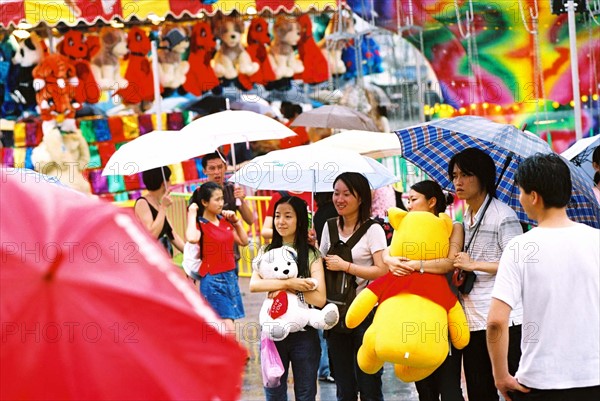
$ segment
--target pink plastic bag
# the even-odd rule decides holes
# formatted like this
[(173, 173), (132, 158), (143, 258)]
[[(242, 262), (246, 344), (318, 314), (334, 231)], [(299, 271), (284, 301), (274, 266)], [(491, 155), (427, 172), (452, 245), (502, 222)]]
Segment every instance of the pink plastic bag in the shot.
[(265, 334), (262, 334), (261, 339), (261, 365), (263, 381), (263, 385), (268, 388), (274, 388), (280, 386), (280, 379), (284, 372), (284, 368), (280, 357), (276, 347), (272, 339), (268, 338)]

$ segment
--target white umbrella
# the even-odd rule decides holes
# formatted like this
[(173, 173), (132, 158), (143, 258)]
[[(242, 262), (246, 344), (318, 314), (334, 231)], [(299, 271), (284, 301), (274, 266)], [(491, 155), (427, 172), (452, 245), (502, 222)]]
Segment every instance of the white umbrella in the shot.
[(325, 146), (317, 146), (313, 144), (274, 151), (254, 159), (247, 163), (231, 177), (230, 181), (256, 189), (286, 190), (320, 192), (329, 192), (333, 190), (333, 182), (338, 175), (344, 172), (354, 172), (361, 173), (368, 179), (370, 186), (374, 189), (397, 182), (399, 179), (383, 165), (373, 159), (345, 149), (335, 149)]
[(396, 134), (390, 133), (354, 130), (343, 131), (320, 140), (314, 143), (315, 146), (326, 146), (338, 149), (345, 149), (354, 151), (366, 156), (374, 158), (380, 158), (399, 155), (401, 154), (400, 142)]
[(592, 156), (594, 151), (600, 144), (600, 135), (584, 138), (577, 141), (570, 147), (561, 154), (564, 157), (569, 160), (574, 164), (581, 167), (587, 176), (588, 175), (593, 181), (594, 171), (592, 164)]
[[(182, 135), (180, 131), (152, 131), (133, 140), (123, 145), (111, 156), (102, 173), (103, 176), (110, 175), (130, 175), (155, 168), (177, 163), (189, 159), (182, 151)], [(195, 156), (212, 152), (216, 149), (215, 145), (207, 141), (204, 141), (196, 146), (197, 155)]]
[(195, 157), (204, 154), (204, 143), (208, 142), (217, 146), (253, 141), (281, 139), (297, 134), (283, 124), (267, 116), (245, 110), (227, 110), (205, 116), (193, 121), (181, 130), (182, 138), (182, 147), (181, 152), (189, 158)]

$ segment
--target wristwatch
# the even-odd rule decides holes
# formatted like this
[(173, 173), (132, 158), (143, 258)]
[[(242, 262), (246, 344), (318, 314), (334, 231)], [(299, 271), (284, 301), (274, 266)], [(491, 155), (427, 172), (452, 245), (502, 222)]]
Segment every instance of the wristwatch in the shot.
[(424, 274), (425, 271), (424, 270), (423, 260), (420, 260), (420, 268), (419, 272), (420, 274)]

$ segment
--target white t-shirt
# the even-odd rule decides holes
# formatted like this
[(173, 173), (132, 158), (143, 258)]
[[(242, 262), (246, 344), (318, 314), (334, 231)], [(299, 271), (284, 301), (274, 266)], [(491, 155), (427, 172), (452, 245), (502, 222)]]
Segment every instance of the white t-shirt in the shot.
[[(475, 237), (470, 246), (468, 253), (475, 261), (498, 262), (507, 243), (514, 237), (523, 233), (523, 231), (516, 214), (509, 206), (494, 198), (485, 213), (483, 220)], [(476, 278), (472, 291), (468, 295), (460, 294), (460, 299), (468, 321), (470, 331), (476, 331), (485, 330), (487, 326), (487, 318), (491, 301), (491, 295), (496, 275), (475, 270)], [(465, 238), (465, 245), (468, 244), (489, 197), (486, 198), (475, 216), (471, 217), (470, 207), (466, 210), (464, 218)], [(520, 305), (513, 309), (511, 316), (511, 325), (522, 324), (522, 310)]]
[[(354, 264), (362, 266), (374, 266), (373, 254), (378, 251), (384, 250), (387, 246), (384, 229), (376, 223), (371, 225), (364, 235), (352, 249), (352, 256)], [(323, 229), (320, 247), (320, 251), (324, 257), (331, 246), (327, 222)], [(362, 278), (356, 277), (357, 286), (357, 294), (365, 288), (369, 281)], [(347, 242), (350, 237), (344, 237), (340, 235), (340, 240)]]
[(595, 386), (600, 384), (600, 230), (581, 224), (563, 228), (536, 228), (510, 241), (502, 256), (492, 295), (512, 307), (523, 302), (523, 319), (521, 348), (522, 354), (516, 377), (518, 381), (526, 386), (539, 389), (560, 389)]

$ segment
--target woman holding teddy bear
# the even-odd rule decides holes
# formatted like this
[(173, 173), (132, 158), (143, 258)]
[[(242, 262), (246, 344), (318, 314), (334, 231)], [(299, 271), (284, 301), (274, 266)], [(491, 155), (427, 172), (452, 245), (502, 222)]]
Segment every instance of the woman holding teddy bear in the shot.
[[(309, 304), (320, 308), (324, 306), (326, 301), (323, 265), (318, 249), (308, 244), (308, 215), (306, 202), (295, 196), (281, 198), (275, 205), (273, 218), (274, 226), (272, 242), (261, 249), (259, 253), (253, 262), (253, 271), (250, 283), (250, 292), (268, 292), (269, 297), (274, 297), (281, 291), (289, 291), (296, 292), (299, 298)], [(272, 388), (265, 388), (266, 401), (287, 400), (287, 380), (290, 362), (292, 366), (294, 379), (294, 391), (296, 400), (315, 400), (317, 391), (317, 374), (320, 358), (320, 344), (317, 330), (307, 325), (304, 330), (291, 333), (284, 339), (275, 343), (285, 370), (278, 387)], [(257, 264), (262, 254), (272, 249), (280, 248), (285, 245), (294, 248), (297, 252), (298, 277), (283, 280), (275, 279), (262, 279), (257, 270)], [(317, 281), (316, 287), (313, 279)]]

